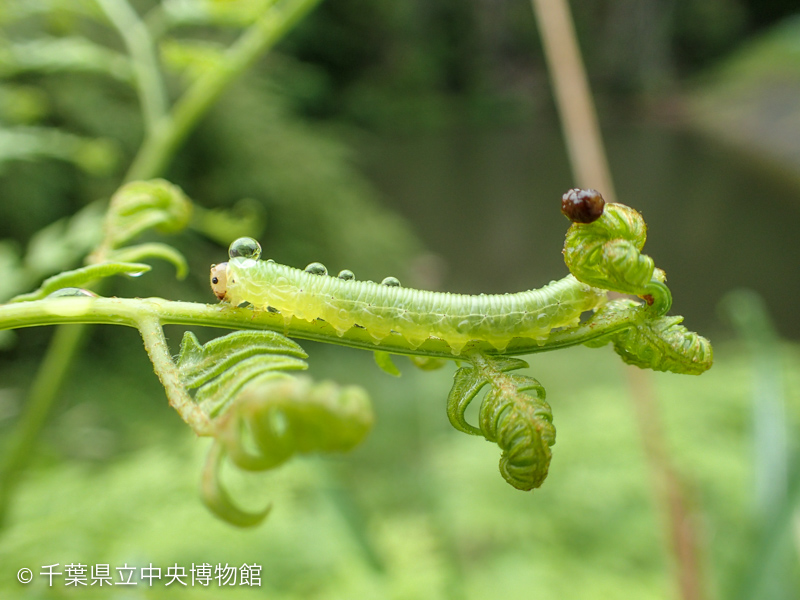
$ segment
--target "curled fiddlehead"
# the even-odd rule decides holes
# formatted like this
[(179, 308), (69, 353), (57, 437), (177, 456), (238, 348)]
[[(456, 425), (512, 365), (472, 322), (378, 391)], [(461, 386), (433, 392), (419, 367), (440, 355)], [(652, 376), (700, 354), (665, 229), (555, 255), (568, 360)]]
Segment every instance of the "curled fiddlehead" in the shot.
[[(585, 323), (550, 333), (560, 344), (572, 334), (579, 340), (583, 335), (585, 345), (597, 347), (610, 342), (624, 362), (643, 368), (681, 373), (700, 374), (711, 366), (713, 355), (709, 341), (680, 325), (684, 318), (664, 316), (671, 304), (671, 295), (664, 282), (664, 273), (655, 267), (652, 258), (641, 253), (646, 237), (646, 226), (640, 214), (632, 208), (618, 204), (606, 204), (597, 191), (575, 189), (567, 192), (562, 199), (562, 211), (573, 223), (567, 234), (564, 250), (565, 262), (576, 279), (595, 288), (636, 295), (644, 299), (644, 303), (628, 300), (613, 300), (599, 307)], [(540, 486), (547, 474), (555, 435), (550, 408), (545, 401), (544, 389), (535, 379), (510, 372), (528, 365), (519, 359), (476, 352), (468, 355), (471, 365), (458, 370), (448, 401), (448, 416), (456, 429), (495, 441), (503, 450), (499, 468), (505, 479), (518, 489), (529, 490)], [(468, 424), (464, 416), (466, 408), (486, 384), (492, 386), (481, 403), (478, 427)], [(611, 331), (601, 336), (592, 335), (593, 331)]]
[[(524, 361), (512, 357), (490, 356), (477, 353), (468, 356), (472, 365), (459, 368), (454, 377), (454, 383), (448, 398), (447, 413), (452, 425), (460, 431), (475, 435), (481, 435), (489, 441), (496, 442), (503, 452), (500, 461), (500, 472), (509, 484), (520, 490), (530, 490), (540, 486), (547, 475), (551, 458), (551, 447), (555, 442), (555, 429), (552, 423), (551, 409), (545, 400), (545, 390), (538, 381), (529, 376), (510, 372), (528, 366)], [(481, 402), (478, 428), (466, 422), (465, 412), (472, 401), (487, 383), (491, 387)]]
[[(665, 314), (671, 306), (671, 295), (663, 282), (665, 278), (663, 271), (656, 269), (652, 258), (640, 252), (646, 240), (646, 225), (640, 213), (625, 205), (614, 203), (604, 203), (601, 196), (593, 190), (571, 190), (563, 197), (562, 210), (574, 222), (567, 233), (563, 253), (565, 262), (574, 276), (580, 281), (602, 289), (640, 296), (660, 314)], [(592, 218), (582, 218), (588, 214)]]
[(628, 364), (659, 371), (667, 371), (685, 374), (700, 374), (710, 368), (713, 362), (713, 351), (709, 340), (681, 325), (683, 316), (667, 316), (653, 317), (640, 305), (629, 300), (618, 300), (610, 302), (598, 312), (597, 320), (613, 319), (621, 315), (628, 315), (631, 322), (630, 326), (614, 334), (586, 343), (589, 347), (598, 347), (611, 342), (616, 353)]
[[(640, 252), (646, 240), (646, 225), (641, 215), (632, 208), (619, 204), (605, 204), (599, 194), (593, 190), (570, 190), (563, 197), (562, 210), (573, 222), (567, 234), (564, 249), (565, 262), (575, 277), (583, 282), (609, 290), (637, 295), (645, 300), (645, 305), (626, 300), (612, 301), (598, 311), (595, 320), (612, 319), (624, 315), (628, 317), (630, 327), (586, 344), (595, 347), (612, 341), (615, 350), (626, 363), (655, 370), (692, 374), (699, 374), (711, 367), (713, 354), (709, 340), (680, 325), (684, 318), (664, 316), (671, 306), (671, 295), (666, 285), (664, 272), (654, 266), (652, 258)], [(580, 218), (590, 213), (593, 218), (585, 219)]]
[(210, 419), (210, 434), (215, 438), (204, 469), (201, 492), (204, 502), (216, 515), (233, 524), (244, 527), (257, 525), (270, 510), (253, 513), (238, 509), (220, 482), (220, 468), (227, 455), (238, 468), (250, 471), (274, 469), (297, 453), (324, 452), (345, 452), (361, 442), (371, 428), (373, 417), (368, 395), (356, 386), (341, 387), (331, 382), (314, 383), (307, 377), (293, 377), (290, 372), (307, 368), (305, 352), (297, 344), (280, 334), (269, 331), (238, 331), (213, 340), (201, 346), (192, 332), (185, 334), (176, 366), (181, 383), (188, 390), (195, 390), (194, 401)]
[(123, 262), (141, 260), (146, 257), (159, 258), (172, 263), (176, 268), (179, 277), (183, 277), (187, 270), (186, 262), (183, 256), (170, 246), (159, 243), (149, 243), (127, 246), (125, 244), (148, 229), (154, 228), (163, 233), (173, 233), (184, 229), (190, 222), (192, 211), (192, 204), (180, 188), (162, 179), (155, 179), (147, 181), (137, 181), (126, 184), (117, 191), (112, 198), (104, 223), (104, 237), (97, 249), (89, 258), (89, 262), (99, 262), (112, 261)]
[(174, 264), (178, 278), (183, 278), (188, 270), (185, 258), (176, 250), (169, 245), (154, 242), (125, 246), (130, 240), (152, 227), (166, 233), (179, 231), (188, 225), (192, 206), (190, 202), (179, 188), (163, 180), (132, 182), (119, 189), (112, 198), (103, 223), (103, 239), (87, 260), (88, 266), (62, 272), (47, 279), (35, 291), (12, 298), (11, 302), (21, 302), (41, 299), (64, 288), (83, 288), (97, 281), (116, 275), (138, 276), (150, 270), (150, 265), (138, 261), (150, 258), (159, 258)]
[(186, 389), (197, 389), (194, 399), (206, 414), (213, 418), (225, 410), (248, 383), (256, 379), (263, 380), (289, 377), (286, 371), (307, 369), (307, 364), (303, 359), (307, 356), (300, 346), (278, 333), (267, 331), (238, 331), (213, 340), (201, 347), (194, 333), (185, 332), (177, 365), (180, 377)]

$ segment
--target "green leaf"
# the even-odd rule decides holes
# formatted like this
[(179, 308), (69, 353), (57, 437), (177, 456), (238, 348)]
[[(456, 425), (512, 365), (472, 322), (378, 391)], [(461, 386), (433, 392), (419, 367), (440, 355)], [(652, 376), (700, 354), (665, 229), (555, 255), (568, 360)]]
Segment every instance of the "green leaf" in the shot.
[(162, 4), (165, 16), (170, 26), (183, 26), (214, 25), (232, 27), (244, 27), (253, 23), (278, 1), (276, 0), (195, 0), (190, 2), (183, 0), (164, 0)]
[(72, 37), (50, 38), (44, 37), (28, 41), (9, 44), (0, 48), (0, 77), (10, 77), (32, 72), (49, 74), (63, 72), (95, 73), (108, 76), (126, 83), (133, 83), (133, 72), (129, 60), (121, 54), (94, 43), (83, 37)]
[(431, 371), (443, 368), (448, 362), (448, 361), (439, 358), (419, 356), (409, 356), (410, 360), (414, 366), (424, 371)]
[(90, 174), (103, 175), (110, 173), (118, 163), (119, 152), (116, 144), (110, 140), (84, 138), (55, 129), (43, 127), (20, 127), (10, 129), (0, 129), (0, 164), (15, 160), (36, 160), (47, 158), (62, 160), (73, 163)]
[(592, 286), (614, 291), (639, 295), (647, 294), (646, 287), (654, 276), (654, 261), (648, 256), (640, 253), (646, 239), (646, 225), (640, 214), (630, 207), (620, 204), (609, 203), (605, 205), (602, 216), (591, 224), (575, 223), (568, 230), (564, 246), (564, 260), (573, 275), (579, 280)]
[(160, 47), (162, 60), (166, 66), (182, 75), (190, 82), (196, 81), (209, 70), (219, 68), (224, 65), (226, 47), (220, 44), (202, 40), (181, 40), (172, 39), (163, 41)]
[(271, 510), (271, 505), (258, 512), (247, 512), (237, 507), (221, 483), (220, 470), (225, 458), (225, 446), (216, 442), (211, 447), (202, 473), (201, 486), (201, 499), (208, 509), (218, 517), (232, 525), (244, 528), (256, 526), (264, 520)]
[(238, 331), (213, 340), (201, 347), (194, 333), (185, 332), (177, 364), (181, 380), (188, 389), (199, 388), (195, 395), (195, 399), (209, 416), (216, 416), (226, 409), (245, 385), (256, 379), (286, 377), (286, 370), (304, 370), (308, 366), (303, 359), (307, 356), (300, 346), (280, 334), (269, 331)]
[(686, 374), (701, 374), (713, 365), (713, 351), (709, 340), (681, 326), (684, 317), (678, 316), (652, 318), (645, 306), (638, 306), (631, 310), (632, 303), (628, 301), (611, 302), (598, 313), (598, 317), (611, 317), (620, 311), (630, 311), (632, 318), (632, 326), (621, 331), (593, 341), (590, 346), (597, 347), (611, 341), (615, 350), (626, 363), (659, 371), (667, 371)]
[(176, 275), (178, 279), (184, 279), (188, 273), (188, 265), (183, 255), (171, 246), (161, 243), (146, 243), (127, 247), (109, 253), (109, 258), (113, 260), (124, 262), (131, 262), (141, 260), (145, 258), (159, 258), (171, 263), (176, 268)]
[(374, 351), (374, 359), (379, 368), (388, 374), (396, 377), (400, 377), (401, 373), (394, 363), (390, 353), (382, 351)]
[(219, 480), (219, 465), (227, 453), (238, 467), (249, 470), (271, 469), (283, 463), (296, 453), (349, 451), (363, 440), (371, 428), (374, 418), (369, 398), (363, 389), (355, 386), (341, 387), (329, 381), (316, 384), (308, 377), (292, 377), (279, 380), (261, 380), (247, 387), (226, 412), (215, 420), (215, 440), (204, 473), (202, 492), (205, 504), (221, 518), (235, 525), (245, 527), (257, 525), (268, 513), (269, 509), (256, 513), (248, 513), (235, 506)]
[[(530, 490), (540, 486), (547, 475), (551, 458), (551, 446), (556, 442), (550, 407), (546, 402), (544, 389), (538, 381), (528, 376), (509, 372), (529, 365), (523, 361), (515, 358), (473, 354), (468, 357), (473, 364), (461, 368), (456, 372), (453, 387), (448, 398), (447, 411), (451, 423), (457, 430), (476, 435), (481, 435), (489, 441), (495, 442), (503, 451), (499, 467), (504, 479), (517, 489)], [(466, 421), (465, 411), (481, 389), (488, 384), (490, 388), (482, 402), (479, 411), (479, 426), (475, 427)]]
[(21, 302), (41, 299), (63, 288), (79, 288), (84, 287), (95, 281), (108, 277), (121, 274), (126, 274), (130, 276), (138, 276), (150, 270), (150, 266), (143, 263), (129, 263), (107, 262), (64, 272), (46, 279), (36, 291), (13, 298), (9, 302)]
[(192, 205), (180, 188), (162, 179), (156, 179), (148, 181), (139, 181), (126, 184), (116, 192), (112, 198), (105, 221), (105, 235), (102, 251), (106, 252), (119, 247), (146, 230), (154, 227), (163, 232), (170, 233), (179, 231), (186, 227), (190, 221)]

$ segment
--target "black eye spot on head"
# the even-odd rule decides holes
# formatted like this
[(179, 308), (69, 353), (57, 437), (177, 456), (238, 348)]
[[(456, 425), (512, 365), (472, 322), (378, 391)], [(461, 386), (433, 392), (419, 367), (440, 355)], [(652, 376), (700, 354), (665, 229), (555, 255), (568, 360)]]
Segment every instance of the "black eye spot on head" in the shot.
[(574, 188), (566, 192), (562, 197), (562, 213), (574, 223), (581, 223), (585, 224), (594, 222), (602, 216), (604, 208), (605, 202), (600, 193), (592, 189), (585, 190)]
[(213, 285), (214, 283), (215, 285), (219, 283), (219, 281), (218, 277), (213, 277), (211, 281)]

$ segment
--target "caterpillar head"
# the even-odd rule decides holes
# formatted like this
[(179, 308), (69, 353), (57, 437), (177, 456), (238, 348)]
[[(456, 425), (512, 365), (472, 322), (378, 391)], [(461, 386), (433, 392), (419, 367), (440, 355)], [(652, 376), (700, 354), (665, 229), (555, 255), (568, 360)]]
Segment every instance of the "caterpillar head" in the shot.
[(210, 281), (212, 290), (219, 300), (225, 300), (227, 293), (227, 285), (228, 275), (227, 277), (228, 265), (227, 261), (219, 264), (212, 264), (210, 271)]
[(562, 196), (562, 213), (573, 222), (585, 224), (594, 222), (602, 216), (605, 204), (605, 202), (600, 193), (595, 190), (591, 189), (584, 190), (576, 188), (571, 189)]

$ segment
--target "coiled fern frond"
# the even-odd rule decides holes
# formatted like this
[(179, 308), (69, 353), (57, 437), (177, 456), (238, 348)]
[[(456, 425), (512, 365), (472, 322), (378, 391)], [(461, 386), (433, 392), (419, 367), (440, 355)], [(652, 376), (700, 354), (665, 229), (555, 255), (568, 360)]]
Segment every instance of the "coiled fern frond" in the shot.
[(195, 335), (190, 332), (185, 333), (176, 367), (181, 384), (187, 390), (195, 390), (194, 401), (210, 419), (210, 433), (214, 439), (204, 470), (201, 493), (205, 504), (218, 516), (232, 524), (245, 527), (260, 524), (270, 508), (254, 513), (243, 511), (234, 504), (220, 481), (220, 468), (227, 455), (238, 468), (250, 471), (262, 471), (277, 467), (297, 453), (348, 451), (362, 441), (372, 427), (373, 415), (369, 399), (364, 389), (354, 386), (341, 387), (332, 382), (315, 383), (308, 377), (297, 378), (289, 372), (307, 369), (305, 352), (297, 344), (280, 334), (270, 331), (238, 331), (200, 345)]
[[(497, 443), (503, 452), (499, 464), (500, 472), (509, 484), (520, 490), (531, 490), (540, 486), (547, 475), (551, 458), (551, 447), (555, 442), (555, 429), (552, 422), (552, 412), (545, 400), (545, 390), (537, 380), (529, 376), (510, 372), (529, 366), (526, 362), (516, 358), (484, 355), (477, 353), (468, 356), (472, 364), (461, 368), (455, 373), (453, 386), (448, 398), (447, 413), (452, 425), (460, 431), (485, 437), (489, 441)], [(490, 387), (482, 401), (479, 411), (478, 428), (466, 422), (465, 412), (472, 401), (486, 384)]]
[(628, 364), (659, 371), (668, 371), (677, 373), (698, 375), (709, 369), (713, 362), (713, 350), (709, 340), (681, 325), (683, 316), (663, 316), (654, 318), (641, 306), (630, 300), (620, 300), (607, 303), (596, 316), (600, 318), (613, 318), (617, 314), (629, 314), (634, 316), (631, 326), (619, 332), (585, 344), (591, 347), (598, 347), (611, 342), (616, 353)]

